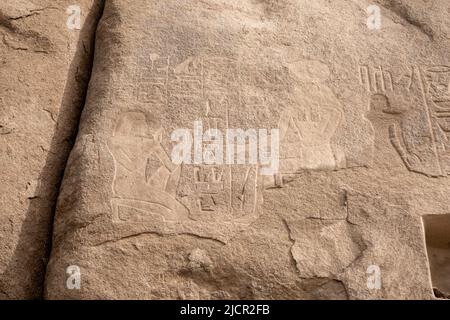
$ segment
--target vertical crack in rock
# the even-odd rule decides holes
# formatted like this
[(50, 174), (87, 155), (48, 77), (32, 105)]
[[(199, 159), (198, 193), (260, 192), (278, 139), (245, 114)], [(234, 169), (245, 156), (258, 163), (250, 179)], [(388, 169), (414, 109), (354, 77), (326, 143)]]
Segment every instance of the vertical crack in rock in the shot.
[(292, 250), (295, 244), (295, 240), (292, 236), (291, 234), (291, 230), (286, 220), (280, 217), (285, 228), (286, 228), (288, 237), (292, 245), (291, 246), (289, 252), (290, 259), (293, 266), (297, 274), (300, 274), (300, 271), (298, 270), (297, 263), (293, 255)]
[[(86, 99), (87, 91), (91, 76), (95, 50), (95, 45), (96, 31), (100, 20), (103, 14), (105, 4), (105, 0), (100, 0), (98, 4), (99, 10), (90, 14), (95, 14), (94, 23), (92, 30), (83, 30), (80, 32), (91, 32), (89, 38), (91, 51), (87, 50), (82, 36), (78, 44), (77, 53), (74, 62), (80, 61), (80, 64), (72, 64), (70, 74), (74, 74), (68, 86), (68, 90), (74, 89), (79, 98), (78, 103), (73, 113), (67, 112), (67, 114), (61, 112), (59, 117), (68, 117), (61, 122), (59, 118), (57, 126), (66, 123), (67, 120), (74, 125), (65, 139), (64, 139), (68, 146), (65, 150), (64, 155), (59, 161), (61, 165), (55, 169), (59, 170), (56, 172), (58, 179), (55, 187), (56, 193), (52, 200), (52, 211), (51, 224), (48, 242), (48, 250), (46, 253), (46, 262), (51, 253), (53, 232), (52, 229), (56, 208), (56, 202), (67, 162), (76, 137), (81, 115)], [(43, 296), (45, 279), (45, 272), (41, 284), (41, 296)], [(83, 55), (87, 56), (84, 61), (79, 58)], [(56, 133), (56, 139), (60, 139)]]
[[(2, 183), (6, 182), (2, 190), (4, 214), (0, 215), (0, 228), (7, 231), (0, 234), (0, 240), (10, 239), (10, 243), (4, 242), (0, 258), (0, 298), (9, 299), (42, 299), (46, 269), (52, 242), (52, 228), (57, 197), (68, 157), (74, 143), (92, 69), (95, 37), (97, 26), (103, 11), (104, 0), (94, 0), (81, 3), (83, 13), (83, 24), (80, 30), (70, 30), (66, 32), (55, 32), (50, 28), (41, 29), (41, 18), (45, 13), (47, 20), (58, 19), (66, 15), (64, 5), (31, 9), (26, 5), (32, 6), (31, 2), (23, 2), (23, 7), (19, 5), (8, 6), (8, 1), (0, 8), (0, 52), (4, 54), (2, 61), (7, 73), (11, 73), (10, 83), (0, 83), (0, 134), (6, 138), (0, 145), (5, 147), (7, 152), (0, 158), (0, 165), (8, 167), (8, 172), (2, 173)], [(17, 115), (13, 105), (23, 109)], [(62, 18), (60, 28), (66, 28), (65, 22)], [(11, 153), (16, 157), (11, 162)], [(59, 54), (67, 50), (67, 55)], [(22, 191), (24, 183), (27, 190)], [(27, 71), (34, 64), (33, 70)], [(27, 113), (34, 115), (28, 118)], [(67, 71), (67, 79), (63, 77)], [(46, 127), (48, 119), (50, 127)]]

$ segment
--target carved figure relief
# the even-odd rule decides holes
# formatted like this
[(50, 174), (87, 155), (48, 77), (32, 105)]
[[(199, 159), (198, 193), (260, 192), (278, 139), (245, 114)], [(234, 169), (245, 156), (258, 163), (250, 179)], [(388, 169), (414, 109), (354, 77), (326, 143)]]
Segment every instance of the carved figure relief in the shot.
[(283, 112), (279, 123), (281, 144), (280, 161), (281, 173), (297, 173), (302, 170), (308, 169), (313, 170), (332, 170), (336, 168), (337, 162), (332, 146), (332, 139), (343, 117), (342, 109), (339, 101), (328, 87), (323, 83), (329, 75), (328, 67), (317, 62), (311, 62), (311, 66), (306, 66), (302, 63), (294, 66), (293, 70), (302, 80), (301, 86), (296, 89), (292, 97), (296, 105), (288, 108)]
[(113, 192), (114, 196), (111, 202), (113, 209), (113, 216), (116, 221), (132, 219), (144, 220), (156, 214), (166, 220), (180, 220), (188, 218), (188, 210), (176, 200), (175, 194), (180, 174), (180, 168), (174, 165), (161, 145), (161, 129), (158, 125), (142, 112), (127, 112), (120, 115), (115, 128), (114, 134), (109, 141), (108, 146), (115, 163), (115, 171), (113, 185)]
[[(163, 227), (167, 227), (170, 232), (187, 232), (205, 235), (217, 232), (217, 220), (227, 230), (248, 225), (258, 217), (257, 207), (262, 203), (262, 195), (257, 191), (258, 165), (222, 165), (190, 164), (174, 165), (162, 145), (163, 124), (150, 116), (150, 112), (131, 111), (120, 114), (116, 121), (112, 136), (108, 142), (108, 148), (114, 160), (115, 168), (113, 183), (113, 197), (111, 201), (114, 222), (127, 222), (132, 224), (155, 219), (163, 220)], [(230, 105), (239, 99), (239, 92), (229, 88), (239, 86), (236, 82), (238, 66), (235, 60), (218, 57), (188, 57), (178, 62), (175, 58), (152, 54), (141, 65), (147, 65), (136, 73), (140, 82), (136, 90), (136, 102), (141, 106), (149, 104), (149, 111), (161, 104), (171, 108), (188, 105), (203, 106), (199, 114), (185, 117), (202, 121), (205, 130), (212, 129), (219, 129), (224, 132), (230, 127)], [(190, 121), (185, 127), (193, 126)], [(190, 108), (195, 112), (196, 108)]]
[[(431, 176), (444, 176), (450, 174), (449, 138), (448, 134), (449, 104), (450, 99), (448, 93), (450, 72), (448, 67), (435, 67), (425, 68), (413, 66), (398, 74), (381, 67), (360, 66), (359, 71), (361, 84), (369, 94), (370, 106), (369, 114), (372, 114), (372, 119), (377, 118), (384, 114), (385, 121), (390, 122), (388, 137), (407, 168), (411, 171)], [(385, 96), (387, 109), (381, 110), (376, 111), (373, 102), (377, 96)]]

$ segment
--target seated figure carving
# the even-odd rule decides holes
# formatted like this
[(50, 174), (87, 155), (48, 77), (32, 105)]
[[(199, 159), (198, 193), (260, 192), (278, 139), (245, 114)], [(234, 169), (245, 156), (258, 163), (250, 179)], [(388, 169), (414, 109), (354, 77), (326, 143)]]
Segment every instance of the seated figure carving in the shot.
[[(161, 145), (161, 129), (142, 112), (128, 112), (121, 114), (115, 128), (113, 137), (107, 143), (115, 163), (115, 174), (113, 184), (114, 197), (112, 203), (114, 219), (119, 221), (128, 220), (140, 220), (157, 215), (165, 221), (178, 221), (188, 218), (188, 209), (176, 199), (176, 191), (180, 174), (180, 167), (173, 164), (171, 160)], [(122, 215), (122, 212), (130, 212), (139, 213), (135, 215)]]
[(341, 121), (342, 115), (337, 98), (335, 102), (332, 93), (315, 84), (306, 84), (296, 92), (296, 102), (299, 104), (297, 108), (291, 108), (286, 110), (282, 115), (280, 121), (280, 137), (281, 141), (280, 160), (280, 171), (283, 173), (295, 173), (303, 169), (315, 170), (319, 169), (324, 170), (331, 170), (335, 169), (337, 165), (331, 141)]

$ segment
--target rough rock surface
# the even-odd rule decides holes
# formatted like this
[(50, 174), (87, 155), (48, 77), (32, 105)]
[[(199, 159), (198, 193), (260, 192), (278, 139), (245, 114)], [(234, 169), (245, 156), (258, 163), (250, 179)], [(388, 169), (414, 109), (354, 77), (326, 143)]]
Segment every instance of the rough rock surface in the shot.
[[(76, 142), (66, 171), (55, 218), (52, 255), (47, 269), (46, 298), (182, 298), (363, 299), (367, 298), (432, 299), (433, 295), (422, 216), (450, 214), (449, 73), (450, 4), (446, 1), (375, 1), (382, 9), (382, 29), (370, 30), (366, 24), (366, 9), (372, 1), (258, 1), (192, 0), (142, 1), (108, 0), (98, 29), (94, 68)], [(191, 128), (197, 119), (220, 128), (280, 128), (280, 175), (263, 177), (253, 165), (175, 165), (167, 160), (172, 148), (171, 132), (178, 128)], [(67, 290), (65, 269), (72, 264), (81, 268), (82, 285), (80, 290)], [(382, 287), (374, 291), (367, 284), (369, 266), (380, 267)]]
[(59, 186), (68, 155), (72, 146), (85, 94), (86, 84), (90, 75), (93, 47), (93, 36), (101, 8), (100, 1), (94, 0), (77, 1), (81, 10), (82, 30), (70, 30), (66, 24), (68, 17), (67, 10), (73, 1), (31, 0), (1, 0), (0, 5), (0, 229), (0, 299), (41, 298), (44, 276), (49, 254), (53, 214)]
[[(348, 0), (344, 1), (272, 0), (107, 0), (96, 32), (95, 55), (88, 91), (75, 143), (66, 166), (53, 221), (51, 257), (47, 264), (44, 297), (48, 299), (429, 299), (449, 297), (450, 230), (450, 3), (446, 0)], [(7, 205), (1, 220), (0, 293), (6, 297), (35, 296), (39, 292), (54, 197), (58, 191), (58, 174), (64, 166), (71, 136), (77, 113), (69, 111), (83, 99), (82, 84), (65, 91), (74, 74), (73, 66), (86, 66), (75, 47), (84, 37), (50, 25), (38, 30), (44, 15), (64, 15), (64, 9), (30, 9), (31, 1), (18, 1), (25, 7), (1, 5), (0, 30), (5, 36), (1, 49), (11, 56), (0, 71), (23, 76), (0, 84), (5, 94), (0, 96), (1, 108), (7, 108), (0, 129), (1, 167), (9, 170), (1, 176), (1, 200)], [(261, 167), (250, 164), (176, 164), (169, 158), (175, 145), (170, 136), (177, 128), (193, 129), (195, 121), (202, 121), (205, 128), (280, 129), (279, 172), (272, 176), (262, 175)], [(381, 28), (371, 30), (367, 23), (369, 5), (381, 7)], [(80, 268), (81, 286), (78, 290), (67, 285), (69, 265)], [(93, 35), (92, 24), (85, 24), (87, 43)], [(15, 277), (10, 273), (30, 274), (35, 278)], [(85, 1), (84, 8), (93, 8), (94, 1)], [(38, 31), (26, 31), (29, 23)], [(42, 113), (43, 106), (54, 107)]]

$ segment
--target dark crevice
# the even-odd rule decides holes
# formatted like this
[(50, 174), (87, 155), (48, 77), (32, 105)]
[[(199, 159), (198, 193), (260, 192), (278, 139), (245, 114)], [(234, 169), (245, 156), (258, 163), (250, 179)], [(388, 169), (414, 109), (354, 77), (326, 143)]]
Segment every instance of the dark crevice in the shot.
[[(46, 276), (46, 270), (52, 248), (53, 231), (53, 227), (56, 211), (56, 202), (63, 179), (70, 153), (75, 143), (80, 123), (81, 114), (85, 104), (88, 90), (89, 83), (91, 78), (94, 60), (96, 39), (98, 26), (103, 14), (105, 6), (105, 0), (100, 0), (98, 4), (98, 10), (92, 9), (90, 15), (95, 15), (93, 25), (91, 28), (90, 45), (91, 51), (87, 50), (83, 35), (82, 29), (77, 47), (77, 52), (70, 69), (70, 73), (71, 79), (66, 87), (70, 100), (74, 89), (79, 96), (79, 102), (75, 108), (75, 112), (64, 115), (64, 109), (59, 112), (62, 117), (71, 118), (69, 122), (74, 125), (69, 134), (64, 137), (58, 137), (58, 132), (54, 135), (58, 140), (66, 145), (64, 157), (62, 160), (62, 167), (58, 169), (57, 175), (58, 179), (55, 189), (57, 192), (52, 202), (52, 207), (51, 224), (49, 228), (48, 249), (46, 253), (46, 264), (41, 286), (41, 298), (45, 297), (44, 296)], [(57, 126), (64, 125), (65, 121), (58, 119)], [(87, 56), (84, 60), (80, 59), (81, 56)]]
[(450, 268), (450, 214), (445, 214), (443, 215), (429, 215), (423, 216), (423, 222), (425, 233), (425, 239), (430, 272), (433, 292), (436, 298), (441, 299), (450, 299), (450, 280), (449, 276)]
[[(44, 165), (38, 178), (39, 183), (33, 196), (28, 199), (29, 205), (25, 214), (25, 218), (21, 225), (19, 239), (9, 263), (6, 267), (4, 273), (0, 275), (0, 298), (11, 299), (44, 299), (44, 291), (46, 270), (52, 247), (53, 225), (57, 199), (68, 159), (76, 138), (81, 115), (85, 102), (93, 65), (96, 31), (104, 10), (105, 0), (98, 0), (90, 9), (84, 20), (83, 29), (72, 31), (79, 33), (76, 49), (68, 71), (68, 76), (62, 97), (61, 104), (58, 114), (51, 118), (57, 123), (48, 149)], [(13, 24), (11, 20), (0, 11), (0, 33), (6, 34), (20, 43), (26, 44), (30, 53), (47, 47), (47, 40), (33, 30), (22, 30)], [(5, 133), (5, 128), (0, 128), (0, 132)]]

